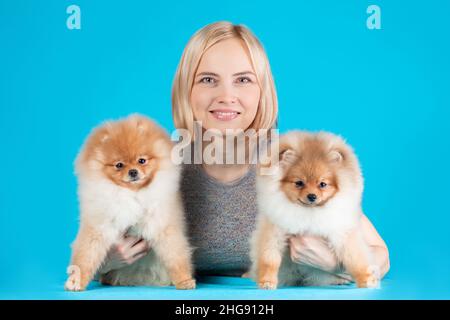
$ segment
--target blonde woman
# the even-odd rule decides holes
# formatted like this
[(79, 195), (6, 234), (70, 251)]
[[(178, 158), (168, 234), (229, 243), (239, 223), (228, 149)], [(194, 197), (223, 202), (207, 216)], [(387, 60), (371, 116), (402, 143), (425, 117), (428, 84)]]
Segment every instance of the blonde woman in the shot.
[[(251, 129), (269, 129), (275, 127), (278, 112), (276, 92), (267, 56), (261, 44), (247, 27), (226, 22), (218, 22), (206, 26), (193, 35), (183, 53), (173, 82), (172, 108), (175, 128), (188, 130), (195, 137), (194, 122), (201, 124), (201, 133), (214, 129), (218, 138), (225, 137), (228, 129), (247, 131)], [(250, 266), (249, 253), (249, 237), (255, 225), (256, 210), (255, 167), (252, 163), (230, 164), (210, 163), (203, 161), (199, 164), (184, 164), (181, 189), (187, 216), (191, 243), (195, 247), (194, 260), (197, 274), (242, 276)], [(325, 239), (304, 236), (290, 238), (290, 250), (293, 261), (320, 269), (334, 274), (345, 282), (352, 280), (339, 265), (334, 254), (330, 249)], [(140, 239), (125, 236), (124, 239), (110, 250), (109, 259), (100, 272), (104, 273), (134, 263), (151, 249)], [(383, 277), (389, 269), (389, 257), (386, 245), (366, 216), (361, 216), (361, 224), (366, 240), (371, 247)], [(201, 151), (206, 151), (207, 143), (202, 146)], [(223, 153), (232, 152), (226, 146)], [(245, 160), (250, 160), (250, 153)], [(244, 148), (250, 147), (245, 143)], [(233, 151), (237, 151), (234, 144)]]

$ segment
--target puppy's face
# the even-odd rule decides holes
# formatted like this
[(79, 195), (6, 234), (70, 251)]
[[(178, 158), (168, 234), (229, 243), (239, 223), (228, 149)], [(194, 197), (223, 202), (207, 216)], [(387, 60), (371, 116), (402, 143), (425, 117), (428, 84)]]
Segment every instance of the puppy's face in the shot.
[(86, 153), (86, 162), (93, 160), (101, 166), (94, 166), (96, 170), (118, 185), (129, 188), (133, 190), (137, 190), (148, 185), (151, 181), (158, 169), (160, 163), (163, 158), (167, 156), (167, 148), (170, 142), (163, 131), (148, 119), (140, 117), (131, 117), (121, 121), (107, 123), (95, 133), (88, 143)]
[(104, 139), (100, 149), (99, 149), (103, 159), (103, 173), (111, 180), (117, 184), (135, 190), (148, 185), (157, 169), (157, 161), (152, 148), (153, 141), (146, 130), (150, 130), (141, 124), (139, 127), (131, 125), (114, 128), (110, 128), (108, 134)]
[(121, 150), (113, 147), (115, 152), (110, 153), (106, 153), (103, 173), (112, 181), (119, 185), (135, 189), (148, 185), (156, 168), (156, 161), (147, 150)]
[(313, 161), (306, 159), (300, 159), (290, 167), (281, 183), (281, 188), (289, 199), (295, 203), (307, 207), (322, 206), (338, 192), (338, 181), (333, 169), (329, 164), (324, 161), (318, 160)]
[(339, 182), (344, 175), (342, 168), (348, 165), (344, 159), (345, 150), (340, 143), (335, 145), (330, 144), (329, 138), (320, 138), (316, 135), (300, 134), (296, 136), (292, 135), (287, 137), (280, 147), (279, 159), (283, 174), (281, 181), (281, 189), (292, 202), (302, 206), (311, 207), (322, 206), (339, 192)]

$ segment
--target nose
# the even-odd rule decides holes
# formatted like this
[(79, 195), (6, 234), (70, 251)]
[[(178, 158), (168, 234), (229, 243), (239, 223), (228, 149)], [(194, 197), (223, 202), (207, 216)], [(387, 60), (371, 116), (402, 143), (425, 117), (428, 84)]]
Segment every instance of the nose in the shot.
[(130, 169), (128, 173), (129, 176), (133, 178), (137, 177), (138, 173), (139, 172), (135, 169)]
[(307, 197), (308, 199), (311, 203), (314, 202), (317, 198), (318, 197), (314, 194), (308, 194)]
[(227, 85), (222, 85), (222, 87), (220, 90), (219, 96), (217, 98), (217, 102), (221, 104), (235, 104), (237, 101), (237, 97), (234, 95), (233, 90), (234, 89)]

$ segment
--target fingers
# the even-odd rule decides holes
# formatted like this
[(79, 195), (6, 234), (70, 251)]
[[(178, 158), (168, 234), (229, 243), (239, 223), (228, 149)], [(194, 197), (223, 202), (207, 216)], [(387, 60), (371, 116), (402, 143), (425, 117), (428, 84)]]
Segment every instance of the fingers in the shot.
[(124, 251), (128, 251), (131, 248), (137, 243), (143, 239), (137, 237), (131, 236), (127, 236), (122, 239), (121, 243), (123, 246)]
[(335, 255), (332, 251), (327, 240), (319, 236), (303, 235), (301, 236), (297, 235), (289, 238), (290, 246), (290, 257), (293, 262), (309, 266), (329, 272), (335, 270), (338, 263)]
[(134, 246), (129, 249), (128, 253), (128, 257), (131, 258), (142, 253), (147, 253), (149, 248), (148, 242), (142, 239), (141, 240), (137, 242)]
[(289, 244), (292, 245), (297, 246), (302, 245), (302, 244), (304, 240), (304, 236), (298, 235), (294, 236), (293, 236), (289, 238)]
[(148, 251), (143, 251), (145, 252), (142, 252), (128, 259), (127, 262), (129, 265), (133, 264), (135, 262), (148, 254)]
[(141, 238), (136, 237), (132, 236), (125, 236), (120, 239), (118, 243), (111, 248), (111, 252), (112, 256), (116, 257), (120, 260), (125, 261), (142, 252), (149, 250), (149, 244)]
[(150, 248), (147, 241), (134, 237), (130, 237), (130, 239), (126, 238), (118, 248), (119, 257), (122, 262), (128, 265), (133, 263), (141, 258), (147, 254)]
[(296, 237), (291, 237), (289, 240), (289, 248), (290, 252), (291, 260), (296, 263), (301, 263), (301, 257), (302, 253), (304, 250), (302, 242), (303, 241), (301, 236), (294, 236)]
[(315, 251), (319, 249), (330, 249), (328, 241), (324, 238), (319, 236), (307, 235), (295, 235), (297, 236), (290, 237), (289, 240), (289, 244), (294, 247), (296, 251), (305, 250), (311, 250)]
[(328, 243), (326, 239), (322, 238), (324, 237), (307, 235), (305, 236), (301, 236), (299, 240), (301, 241), (301, 244), (307, 247), (317, 247), (318, 245), (322, 246), (324, 245), (328, 247)]
[(297, 235), (290, 238), (290, 244), (295, 246), (299, 248), (305, 248), (309, 247), (317, 241), (315, 236), (303, 235)]
[(120, 258), (125, 259), (127, 255), (127, 253), (136, 243), (140, 241), (140, 239), (136, 237), (128, 236), (124, 236), (126, 237), (121, 238), (117, 244), (115, 245), (114, 250)]
[(348, 281), (353, 281), (353, 280), (352, 276), (346, 273), (336, 273), (338, 274), (334, 274), (338, 277)]

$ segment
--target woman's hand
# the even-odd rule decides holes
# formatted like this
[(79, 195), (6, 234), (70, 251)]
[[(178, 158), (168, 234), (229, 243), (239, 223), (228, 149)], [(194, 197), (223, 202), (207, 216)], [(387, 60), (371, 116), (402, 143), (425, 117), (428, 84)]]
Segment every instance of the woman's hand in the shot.
[(338, 272), (339, 266), (336, 256), (329, 246), (325, 239), (317, 236), (301, 236), (293, 236), (289, 238), (290, 255), (292, 260), (297, 263), (332, 273)]
[(109, 251), (105, 260), (105, 262), (100, 271), (103, 274), (108, 272), (112, 270), (116, 270), (128, 265), (130, 265), (146, 255), (150, 249), (148, 242), (143, 239), (131, 236), (123, 236), (117, 244), (113, 245)]
[[(289, 238), (290, 254), (292, 261), (325, 271), (332, 273), (344, 279), (351, 280), (351, 277), (338, 262), (337, 258), (325, 239), (320, 237), (312, 236), (293, 236)], [(361, 214), (360, 225), (364, 238), (374, 257), (375, 266), (379, 268), (380, 272), (380, 280), (384, 277), (390, 268), (389, 252), (385, 243), (372, 224), (364, 214)]]
[(339, 264), (336, 256), (324, 238), (316, 236), (301, 236), (297, 235), (289, 238), (290, 255), (293, 262), (301, 264), (328, 272), (333, 274), (339, 278), (341, 278), (343, 284), (352, 281), (352, 277), (342, 269)]

